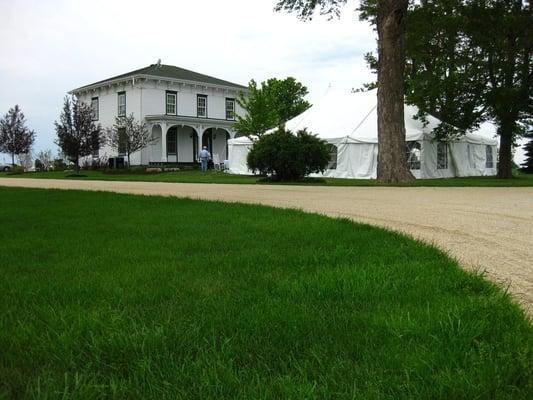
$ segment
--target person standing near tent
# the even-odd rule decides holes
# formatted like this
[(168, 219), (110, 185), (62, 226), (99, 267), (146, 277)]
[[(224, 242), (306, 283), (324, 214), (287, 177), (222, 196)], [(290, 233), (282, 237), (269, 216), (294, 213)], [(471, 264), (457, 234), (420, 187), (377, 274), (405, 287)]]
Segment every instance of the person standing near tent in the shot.
[(205, 145), (202, 150), (200, 152), (199, 156), (201, 163), (201, 168), (202, 172), (206, 172), (208, 168), (208, 163), (211, 158), (211, 155), (207, 149), (207, 148)]

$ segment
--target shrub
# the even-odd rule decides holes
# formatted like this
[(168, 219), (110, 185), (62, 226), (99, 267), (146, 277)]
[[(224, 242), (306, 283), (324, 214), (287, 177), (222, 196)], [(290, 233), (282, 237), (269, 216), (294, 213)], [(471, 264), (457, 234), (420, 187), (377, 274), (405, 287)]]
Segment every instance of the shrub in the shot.
[(53, 163), (53, 169), (56, 171), (64, 171), (67, 167), (67, 166), (63, 159), (55, 159)]
[(296, 135), (287, 130), (281, 128), (273, 133), (262, 136), (254, 145), (248, 155), (247, 161), (250, 169), (255, 172), (256, 171), (263, 175), (270, 175), (272, 179), (280, 181), (295, 180), (301, 180), (307, 175), (314, 172), (323, 172), (327, 167), (329, 160), (329, 151), (327, 143), (316, 136), (304, 130), (298, 131)]
[(12, 166), (7, 174), (10, 175), (14, 175), (23, 174), (25, 171), (24, 167), (17, 165), (13, 165), (15, 166)]
[(39, 159), (36, 159), (34, 163), (35, 169), (37, 171), (45, 171), (46, 169), (43, 162)]
[(95, 170), (103, 170), (107, 168), (108, 168), (108, 157), (106, 156), (101, 156), (93, 159), (91, 164), (90, 169)]

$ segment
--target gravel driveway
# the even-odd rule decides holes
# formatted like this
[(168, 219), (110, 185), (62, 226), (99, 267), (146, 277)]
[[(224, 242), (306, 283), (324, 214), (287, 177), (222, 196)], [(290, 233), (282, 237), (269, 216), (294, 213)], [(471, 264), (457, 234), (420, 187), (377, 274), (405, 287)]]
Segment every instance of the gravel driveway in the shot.
[(453, 188), (343, 187), (201, 184), (105, 181), (71, 181), (63, 180), (6, 178), (0, 180), (0, 186), (93, 190), (99, 190), (138, 194), (161, 195), (262, 204), (300, 209), (335, 216), (347, 217), (357, 221), (402, 231), (436, 245), (456, 258), (467, 268), (485, 271), (491, 279), (507, 287), (531, 315), (533, 315), (533, 188)]

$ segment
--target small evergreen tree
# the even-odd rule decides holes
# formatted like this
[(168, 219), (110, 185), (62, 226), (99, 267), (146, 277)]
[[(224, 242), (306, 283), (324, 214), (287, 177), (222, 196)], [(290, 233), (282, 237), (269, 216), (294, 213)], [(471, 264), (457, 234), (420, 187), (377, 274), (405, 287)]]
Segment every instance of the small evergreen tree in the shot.
[(55, 123), (57, 138), (56, 144), (60, 147), (62, 151), (75, 165), (77, 174), (79, 174), (79, 162), (80, 158), (91, 155), (94, 150), (99, 149), (104, 140), (102, 134), (100, 125), (96, 125), (93, 120), (93, 112), (90, 106), (81, 102), (76, 97), (70, 98), (66, 96), (64, 101), (64, 105), (60, 117), (60, 121)]
[(533, 173), (533, 136), (531, 136), (531, 138), (524, 146), (525, 154), (526, 158), (524, 162), (524, 163), (521, 164), (522, 170), (528, 173)]
[(15, 155), (19, 156), (23, 154), (29, 153), (34, 142), (35, 138), (35, 132), (27, 128), (26, 125), (25, 117), (18, 105), (15, 105), (15, 107), (10, 109), (0, 121), (0, 152), (4, 152), (11, 155), (12, 165), (15, 165)]

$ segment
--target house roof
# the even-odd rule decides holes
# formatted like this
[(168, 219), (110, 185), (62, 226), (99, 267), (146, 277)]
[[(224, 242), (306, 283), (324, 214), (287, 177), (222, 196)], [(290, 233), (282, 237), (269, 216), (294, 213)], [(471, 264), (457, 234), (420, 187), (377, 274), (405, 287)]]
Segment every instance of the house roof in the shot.
[(175, 66), (160, 64), (150, 64), (152, 65), (119, 75), (100, 81), (74, 89), (72, 92), (80, 91), (90, 87), (125, 78), (143, 75), (161, 78), (168, 78), (187, 81), (225, 86), (241, 89), (247, 89), (247, 87), (239, 84), (234, 83), (213, 77)]

